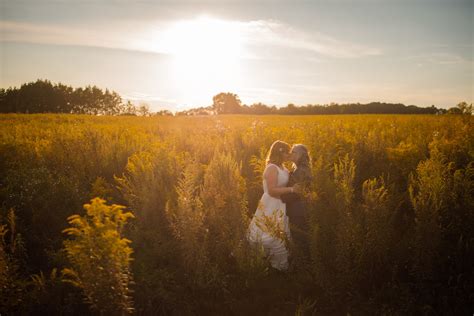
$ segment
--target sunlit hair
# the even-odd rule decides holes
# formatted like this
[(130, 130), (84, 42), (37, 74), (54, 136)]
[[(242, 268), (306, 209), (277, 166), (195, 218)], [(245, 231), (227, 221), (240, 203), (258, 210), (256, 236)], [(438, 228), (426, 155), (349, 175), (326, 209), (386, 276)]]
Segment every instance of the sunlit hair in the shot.
[(300, 153), (302, 154), (298, 160), (298, 161), (294, 162), (297, 167), (306, 166), (310, 166), (310, 157), (309, 152), (306, 146), (302, 144), (295, 144), (294, 146), (293, 144), (291, 151), (294, 152)]
[(266, 164), (272, 163), (277, 165), (281, 165), (284, 161), (284, 155), (289, 153), (290, 151), (290, 146), (288, 143), (278, 140), (271, 145), (271, 146), (266, 159)]

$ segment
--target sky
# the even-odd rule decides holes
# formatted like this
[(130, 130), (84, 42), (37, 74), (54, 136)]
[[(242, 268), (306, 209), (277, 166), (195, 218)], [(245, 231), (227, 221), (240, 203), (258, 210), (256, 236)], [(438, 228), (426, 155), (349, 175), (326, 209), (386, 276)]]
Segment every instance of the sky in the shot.
[(248, 105), (259, 102), (269, 105), (284, 106), (290, 103), (297, 105), (379, 101), (450, 108), (462, 101), (473, 103), (474, 79), (474, 45), (473, 30), (474, 0), (327, 0), (323, 1), (275, 0), (208, 1), (68, 0), (0, 0), (0, 87), (9, 88), (42, 78), (76, 87), (91, 85), (116, 91), (124, 98), (137, 104), (146, 103), (154, 110), (166, 109), (176, 111), (212, 104), (212, 97), (221, 92), (237, 93), (243, 104)]

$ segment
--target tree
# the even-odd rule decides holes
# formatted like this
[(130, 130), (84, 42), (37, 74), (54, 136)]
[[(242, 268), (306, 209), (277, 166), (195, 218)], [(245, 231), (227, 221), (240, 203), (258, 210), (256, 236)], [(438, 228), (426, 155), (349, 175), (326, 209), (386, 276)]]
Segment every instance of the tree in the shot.
[(461, 114), (470, 115), (472, 115), (473, 106), (472, 103), (469, 105), (468, 106), (467, 102), (459, 102), (461, 103), (457, 104), (457, 108), (460, 110)]
[(288, 115), (294, 114), (298, 114), (298, 109), (300, 109), (303, 107), (296, 107), (293, 103), (289, 103), (286, 107), (279, 109), (279, 112), (281, 112), (281, 114)]
[(122, 108), (128, 109), (126, 105), (122, 107), (122, 100), (119, 94), (113, 91), (103, 90), (95, 86), (88, 86), (84, 88), (74, 88), (60, 83), (54, 84), (47, 80), (36, 80), (38, 81), (22, 84), (20, 88), (0, 89), (0, 113), (66, 113), (83, 114), (106, 115), (115, 115), (120, 114)]
[(217, 114), (222, 114), (239, 113), (241, 109), (241, 102), (238, 96), (235, 94), (229, 92), (227, 93), (220, 93), (214, 96), (213, 99), (213, 107)]
[(248, 112), (251, 114), (270, 114), (272, 111), (272, 109), (262, 103), (255, 103), (250, 106)]
[(138, 108), (137, 111), (138, 115), (141, 116), (150, 116), (150, 109), (149, 105), (145, 103), (141, 103)]
[(119, 108), (119, 111), (120, 115), (131, 115), (136, 116), (137, 114), (137, 108), (128, 100), (126, 103), (122, 103)]
[(171, 111), (167, 110), (161, 110), (151, 114), (153, 116), (173, 116), (173, 113)]
[(452, 107), (448, 109), (447, 113), (450, 114), (462, 114), (462, 110), (458, 107)]

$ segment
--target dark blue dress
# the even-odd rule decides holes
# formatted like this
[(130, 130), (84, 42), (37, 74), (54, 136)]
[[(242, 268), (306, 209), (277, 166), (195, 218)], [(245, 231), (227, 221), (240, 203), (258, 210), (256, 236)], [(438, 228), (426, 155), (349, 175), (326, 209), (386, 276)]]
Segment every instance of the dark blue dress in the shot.
[[(282, 201), (286, 204), (286, 213), (289, 218), (291, 236), (294, 242), (297, 247), (306, 248), (308, 239), (307, 236), (309, 231), (308, 218), (308, 207), (305, 198), (299, 194), (295, 193), (286, 193), (281, 196)], [(309, 184), (311, 180), (311, 173), (309, 167), (301, 166), (295, 169), (290, 175), (288, 186), (292, 186), (297, 183), (301, 183), (304, 186)]]

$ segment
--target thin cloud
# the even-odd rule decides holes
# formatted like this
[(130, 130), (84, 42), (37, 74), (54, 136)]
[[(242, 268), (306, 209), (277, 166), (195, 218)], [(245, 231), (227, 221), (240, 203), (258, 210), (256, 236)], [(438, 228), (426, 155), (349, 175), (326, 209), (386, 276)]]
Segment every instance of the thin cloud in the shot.
[(248, 38), (253, 44), (262, 45), (272, 45), (289, 48), (304, 50), (328, 57), (343, 58), (354, 58), (366, 56), (381, 55), (380, 49), (367, 46), (344, 41), (316, 32), (310, 35), (300, 30), (293, 28), (286, 24), (276, 21), (271, 21), (261, 20), (248, 22), (249, 35)]
[(427, 61), (432, 63), (444, 65), (451, 64), (457, 64), (467, 62), (467, 60), (458, 55), (453, 54), (449, 53), (435, 53), (428, 55), (426, 58)]
[(160, 96), (154, 95), (152, 95), (145, 93), (133, 91), (133, 92), (123, 94), (123, 98), (127, 100), (133, 101), (154, 102), (162, 102), (168, 104), (178, 104), (178, 101), (174, 99), (170, 98), (165, 98)]
[(410, 56), (405, 59), (409, 60), (413, 60), (419, 64), (419, 65), (423, 65), (423, 63), (427, 63), (441, 65), (449, 65), (466, 63), (470, 63), (474, 62), (459, 55), (452, 53), (437, 52), (433, 53), (423, 54), (418, 55)]
[[(135, 24), (132, 31), (126, 22), (122, 23), (88, 27), (38, 24), (18, 22), (0, 21), (0, 29), (2, 33), (2, 41), (9, 41), (48, 44), (97, 47), (169, 54), (170, 50), (167, 44), (167, 30), (180, 22), (158, 22), (153, 25), (149, 23), (145, 24)], [(285, 50), (291, 50), (309, 53), (312, 57), (319, 56), (338, 58), (354, 58), (381, 54), (381, 49), (344, 41), (319, 33), (308, 34), (281, 22), (269, 20), (247, 21), (233, 21), (210, 19), (216, 27), (221, 26), (231, 30), (233, 34), (237, 34), (244, 48), (239, 57), (260, 59), (269, 57), (267, 52), (269, 47)], [(286, 58), (284, 52), (282, 56)]]
[(119, 49), (142, 51), (147, 52), (148, 50), (144, 47), (142, 38), (137, 34), (129, 32), (125, 29), (115, 26), (107, 28), (96, 28), (93, 33), (91, 27), (73, 27), (16, 22), (0, 21), (0, 31), (2, 34), (1, 42), (19, 42), (58, 45), (80, 46)]

